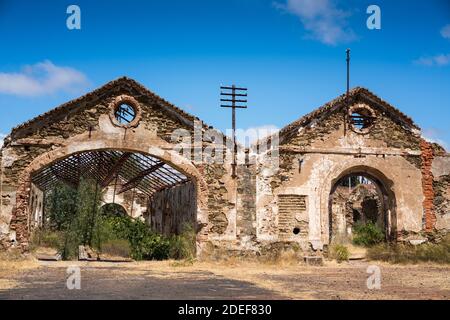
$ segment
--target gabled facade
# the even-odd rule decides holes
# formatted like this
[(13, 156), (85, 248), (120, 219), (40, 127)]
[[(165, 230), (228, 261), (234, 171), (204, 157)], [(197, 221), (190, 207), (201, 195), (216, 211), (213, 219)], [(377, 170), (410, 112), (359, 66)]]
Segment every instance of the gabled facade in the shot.
[[(306, 253), (319, 255), (334, 239), (351, 232), (351, 226), (360, 218), (362, 207), (372, 205), (375, 221), (383, 227), (387, 240), (424, 240), (427, 236), (447, 233), (450, 226), (450, 157), (442, 148), (421, 138), (420, 130), (411, 119), (364, 88), (356, 88), (280, 130), (278, 146), (268, 152), (278, 152), (278, 166), (273, 166), (274, 157), (266, 161), (265, 155), (259, 155), (256, 163), (238, 165), (236, 179), (231, 177), (231, 164), (207, 161), (203, 158), (188, 157), (179, 150), (183, 143), (192, 143), (192, 149), (208, 150), (215, 147), (213, 136), (229, 141), (217, 131), (159, 97), (131, 79), (120, 78), (82, 97), (65, 104), (13, 129), (1, 150), (1, 168), (0, 241), (4, 247), (21, 246), (26, 249), (37, 218), (45, 219), (44, 196), (53, 181), (60, 180), (77, 184), (83, 176), (92, 176), (106, 189), (105, 203), (114, 202), (123, 206), (128, 213), (144, 219), (155, 229), (164, 233), (178, 233), (185, 222), (191, 222), (197, 230), (198, 255), (223, 254), (258, 255), (279, 248), (299, 245)], [(341, 187), (352, 177), (358, 177), (360, 186), (355, 190), (351, 182), (347, 191)], [(230, 148), (213, 149), (215, 154), (229, 155)], [(200, 136), (200, 142), (195, 142), (195, 136)]]

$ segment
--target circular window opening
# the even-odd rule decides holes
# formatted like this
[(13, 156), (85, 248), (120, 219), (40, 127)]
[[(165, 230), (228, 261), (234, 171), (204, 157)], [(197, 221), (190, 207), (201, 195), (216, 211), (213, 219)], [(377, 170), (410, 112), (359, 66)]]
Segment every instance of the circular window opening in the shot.
[(129, 104), (125, 103), (121, 103), (116, 109), (114, 115), (119, 124), (126, 125), (127, 125), (131, 123), (136, 117), (136, 110)]
[(366, 115), (362, 113), (357, 112), (353, 112), (351, 116), (352, 120), (353, 127), (356, 129), (360, 130), (370, 128), (371, 124), (372, 126), (373, 118), (370, 116)]
[(298, 235), (300, 232), (300, 228), (296, 227), (293, 229), (293, 233), (296, 235)]
[(349, 113), (349, 118), (351, 126), (354, 131), (361, 133), (367, 133), (372, 126), (375, 120), (375, 114), (370, 108), (362, 106), (355, 107), (357, 108), (352, 108)]

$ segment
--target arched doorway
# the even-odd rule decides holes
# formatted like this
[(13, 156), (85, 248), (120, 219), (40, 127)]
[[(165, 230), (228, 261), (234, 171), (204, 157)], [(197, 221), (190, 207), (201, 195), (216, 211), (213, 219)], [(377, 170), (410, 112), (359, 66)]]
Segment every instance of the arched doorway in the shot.
[(128, 214), (126, 210), (123, 206), (116, 203), (109, 203), (105, 204), (101, 207), (100, 212), (102, 215), (109, 216), (124, 216), (128, 215)]
[(395, 195), (392, 189), (392, 183), (379, 171), (373, 168), (360, 166), (348, 169), (341, 173), (337, 178), (333, 180), (329, 196), (329, 230), (330, 242), (337, 241), (347, 240), (352, 238), (353, 228), (357, 225), (371, 223), (379, 227), (384, 232), (386, 240), (394, 240), (396, 237), (396, 218)]
[[(155, 157), (141, 153), (116, 150), (96, 150), (77, 153), (55, 161), (46, 166), (31, 173), (31, 181), (33, 193), (32, 200), (38, 193), (44, 199), (55, 187), (62, 183), (77, 190), (82, 182), (88, 180), (94, 182), (95, 186), (91, 191), (104, 202), (109, 203), (102, 207), (102, 213), (106, 210), (115, 215), (128, 215), (136, 219), (147, 220), (149, 227), (154, 226), (151, 222), (158, 218), (161, 222), (154, 231), (169, 234), (171, 230), (177, 230), (179, 234), (182, 229), (181, 224), (189, 224), (191, 228), (195, 228), (196, 219), (197, 201), (195, 186), (192, 179), (167, 163)], [(153, 209), (162, 203), (172, 204), (169, 211), (165, 206), (158, 211)], [(39, 221), (33, 221), (33, 217), (30, 217), (32, 227), (38, 225)], [(45, 211), (37, 216), (41, 216), (45, 220)], [(77, 203), (78, 206), (83, 204)]]
[[(31, 215), (31, 205), (33, 197), (32, 189), (36, 191), (41, 198), (45, 197), (43, 189), (47, 188), (47, 184), (52, 184), (54, 180), (58, 181), (62, 180), (73, 185), (77, 183), (79, 177), (83, 175), (94, 178), (99, 181), (110, 180), (110, 184), (114, 183), (119, 166), (119, 160), (127, 154), (131, 154), (125, 165), (129, 167), (124, 175), (118, 174), (123, 177), (122, 185), (116, 187), (119, 194), (121, 189), (129, 193), (135, 192), (147, 200), (144, 206), (142, 200), (137, 208), (134, 200), (132, 212), (140, 209), (143, 217), (150, 225), (148, 208), (153, 195), (173, 187), (179, 187), (186, 183), (195, 188), (195, 215), (193, 213), (194, 229), (197, 233), (197, 247), (200, 251), (209, 229), (207, 203), (208, 188), (201, 174), (193, 164), (172, 150), (166, 150), (151, 144), (151, 141), (133, 141), (124, 146), (114, 140), (102, 139), (100, 142), (92, 141), (92, 144), (79, 144), (74, 147), (70, 145), (53, 150), (36, 157), (20, 175), (19, 179), (22, 183), (18, 186), (16, 203), (11, 221), (11, 228), (15, 231), (17, 240), (23, 248), (27, 248), (30, 234), (33, 228), (37, 225)], [(92, 149), (92, 145), (103, 145), (101, 149)], [(45, 220), (45, 212), (38, 216), (41, 220)], [(155, 180), (154, 176), (165, 177), (165, 182), (161, 179)], [(46, 187), (37, 187), (38, 183), (43, 183)], [(70, 170), (65, 169), (68, 163), (72, 166)]]

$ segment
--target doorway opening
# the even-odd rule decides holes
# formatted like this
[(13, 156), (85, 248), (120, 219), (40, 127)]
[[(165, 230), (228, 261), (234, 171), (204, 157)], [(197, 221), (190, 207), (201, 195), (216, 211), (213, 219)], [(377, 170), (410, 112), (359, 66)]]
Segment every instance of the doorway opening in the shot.
[[(77, 238), (72, 240), (79, 245), (100, 248), (100, 241), (107, 241), (119, 235), (138, 247), (137, 241), (150, 242), (148, 238), (156, 239), (167, 246), (171, 237), (181, 235), (188, 226), (195, 233), (197, 216), (197, 204), (196, 185), (194, 180), (171, 165), (153, 156), (141, 153), (118, 150), (96, 150), (73, 154), (58, 160), (32, 173), (31, 177), (30, 206), (30, 229), (39, 228), (61, 232), (65, 235), (77, 228)], [(135, 255), (139, 259), (152, 258), (151, 254), (141, 252)], [(137, 239), (135, 233), (139, 234), (142, 233), (142, 239)], [(191, 245), (195, 249), (195, 234)], [(163, 253), (157, 257), (166, 257)]]
[(352, 239), (356, 230), (369, 226), (374, 230), (380, 232), (380, 237), (387, 241), (395, 238), (395, 198), (393, 192), (387, 188), (384, 179), (380, 178), (380, 174), (375, 175), (366, 170), (355, 169), (356, 170), (343, 173), (334, 183), (330, 193), (329, 208), (329, 228), (330, 242), (344, 242)]

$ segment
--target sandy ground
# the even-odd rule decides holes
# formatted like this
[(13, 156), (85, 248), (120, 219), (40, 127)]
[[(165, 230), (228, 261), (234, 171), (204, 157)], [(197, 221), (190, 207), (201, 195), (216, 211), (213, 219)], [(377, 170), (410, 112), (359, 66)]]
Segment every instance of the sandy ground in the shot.
[[(450, 300), (450, 266), (442, 266), (431, 264), (409, 265), (395, 265), (371, 262), (354, 262), (339, 264), (328, 262), (322, 267), (295, 265), (225, 262), (198, 262), (193, 265), (181, 265), (172, 261), (156, 262), (113, 263), (93, 262), (38, 262), (34, 260), (24, 261), (0, 261), (0, 299), (187, 299), (191, 300), (202, 299), (445, 299)], [(68, 290), (66, 284), (68, 276), (67, 267), (75, 265), (79, 266), (81, 274), (81, 290)], [(368, 290), (366, 282), (369, 275), (366, 268), (370, 265), (378, 265), (381, 271), (381, 289)]]

